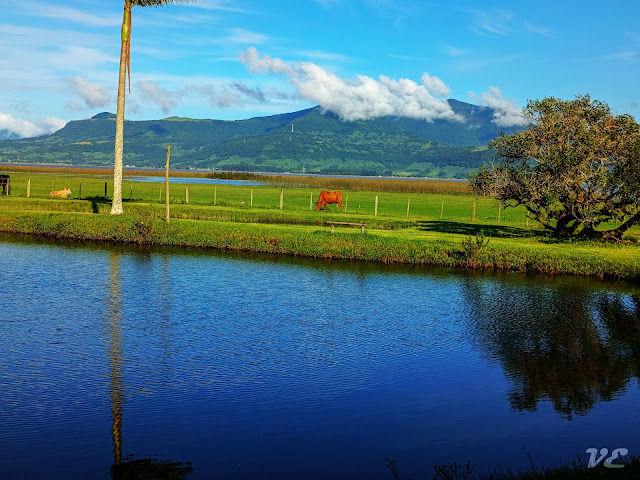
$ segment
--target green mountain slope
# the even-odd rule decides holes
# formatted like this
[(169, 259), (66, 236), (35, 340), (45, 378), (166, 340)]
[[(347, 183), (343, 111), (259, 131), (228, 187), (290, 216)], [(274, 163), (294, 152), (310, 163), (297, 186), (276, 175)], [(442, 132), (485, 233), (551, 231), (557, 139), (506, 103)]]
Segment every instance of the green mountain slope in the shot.
[[(489, 161), (494, 154), (486, 148), (487, 142), (502, 131), (491, 122), (493, 111), (487, 108), (450, 100), (453, 110), (465, 118), (465, 122), (436, 121), (432, 122), (407, 118), (386, 117), (367, 121), (345, 122), (330, 112), (323, 113), (318, 107), (291, 113), (236, 121), (204, 120), (174, 117), (150, 121), (125, 121), (124, 164), (133, 166), (163, 167), (165, 159), (166, 145), (171, 144), (171, 163), (174, 168), (212, 168), (231, 170), (348, 174), (465, 177), (468, 172)], [(40, 137), (0, 141), (0, 161), (20, 163), (63, 163), (81, 165), (112, 165), (115, 131), (115, 114), (101, 113), (88, 120), (73, 121), (54, 134)]]

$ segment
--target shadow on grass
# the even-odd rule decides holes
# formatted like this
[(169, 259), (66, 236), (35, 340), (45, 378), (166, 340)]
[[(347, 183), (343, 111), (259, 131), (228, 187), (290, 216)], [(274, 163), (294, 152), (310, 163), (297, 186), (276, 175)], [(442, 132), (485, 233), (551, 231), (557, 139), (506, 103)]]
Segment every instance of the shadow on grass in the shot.
[(103, 196), (94, 196), (90, 197), (85, 197), (81, 200), (86, 200), (91, 202), (92, 209), (93, 213), (99, 213), (99, 206), (102, 205), (111, 205), (111, 201), (107, 198)]
[(417, 221), (417, 228), (422, 231), (431, 231), (435, 232), (468, 235), (474, 236), (482, 230), (485, 236), (499, 238), (514, 238), (537, 237), (544, 236), (545, 232), (538, 230), (507, 226), (497, 225), (476, 224), (439, 220), (435, 221)]

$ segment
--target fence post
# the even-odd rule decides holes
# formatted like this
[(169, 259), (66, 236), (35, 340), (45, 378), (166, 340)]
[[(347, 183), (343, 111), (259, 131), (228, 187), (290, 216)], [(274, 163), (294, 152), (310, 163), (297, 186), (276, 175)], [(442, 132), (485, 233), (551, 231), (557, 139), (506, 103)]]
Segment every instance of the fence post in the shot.
[(311, 191), (310, 196), (310, 211), (312, 211), (312, 202), (313, 204), (312, 199), (313, 195)]
[(375, 199), (375, 203), (374, 216), (377, 216), (378, 204), (378, 196), (376, 195)]
[(441, 208), (441, 212), (440, 219), (444, 218), (443, 217), (444, 203), (444, 201), (442, 201), (442, 202)]
[(407, 218), (409, 218), (410, 204), (410, 198), (408, 199), (407, 212)]
[(472, 220), (472, 222), (475, 222), (476, 216), (476, 204), (474, 201), (473, 205)]
[(133, 187), (133, 183), (131, 183), (130, 186), (130, 202), (132, 199), (132, 193)]
[(107, 198), (107, 182), (105, 182), (104, 191), (104, 197)]
[(251, 194), (250, 205), (252, 208), (253, 204), (253, 189), (251, 189)]
[(283, 189), (281, 189), (280, 202), (280, 208), (282, 211), (283, 207)]
[(187, 183), (185, 186), (185, 203), (188, 204), (189, 204), (189, 186)]
[(348, 195), (346, 196), (345, 205), (344, 211), (345, 213), (347, 212), (348, 200)]
[(167, 151), (165, 171), (165, 189), (166, 219), (166, 223), (169, 224), (170, 220), (170, 214), (169, 191), (169, 172), (170, 150), (170, 145), (167, 145)]
[(498, 224), (500, 224), (501, 218), (501, 204), (499, 204), (498, 220)]
[(79, 184), (79, 199), (82, 199), (82, 190), (81, 181)]
[(31, 197), (30, 196), (30, 179), (28, 179), (27, 186), (27, 198)]
[(218, 205), (217, 204), (217, 187), (214, 187), (214, 206)]

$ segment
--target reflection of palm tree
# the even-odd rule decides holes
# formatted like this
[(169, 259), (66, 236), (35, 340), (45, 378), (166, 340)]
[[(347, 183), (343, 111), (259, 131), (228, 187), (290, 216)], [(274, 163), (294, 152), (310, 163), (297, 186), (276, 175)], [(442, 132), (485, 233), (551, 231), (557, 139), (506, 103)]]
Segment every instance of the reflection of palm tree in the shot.
[(178, 480), (186, 478), (193, 470), (190, 463), (172, 462), (149, 458), (128, 458), (123, 461), (122, 433), (123, 429), (123, 410), (122, 406), (124, 401), (122, 379), (123, 360), (122, 349), (122, 311), (121, 304), (122, 294), (120, 284), (120, 255), (114, 252), (110, 252), (109, 297), (108, 307), (109, 315), (109, 362), (111, 370), (110, 377), (112, 420), (111, 430), (112, 434), (114, 461), (111, 471), (111, 479), (126, 480), (131, 479)]
[(114, 172), (114, 187), (111, 214), (123, 214), (122, 201), (122, 181), (123, 147), (124, 114), (125, 100), (125, 89), (127, 73), (130, 73), (130, 42), (131, 34), (132, 6), (139, 6), (143, 7), (152, 6), (159, 6), (171, 3), (185, 3), (196, 0), (125, 0), (121, 40), (121, 49), (117, 105), (115, 145)]
[(112, 414), (112, 435), (114, 450), (114, 465), (119, 465), (122, 460), (122, 406), (123, 400), (122, 377), (122, 352), (121, 347), (122, 343), (120, 275), (119, 268), (120, 255), (110, 251), (109, 258), (110, 263), (109, 288), (109, 359), (111, 371), (110, 379)]
[[(475, 335), (480, 338), (484, 348), (501, 362), (514, 387), (510, 395), (511, 406), (518, 410), (536, 410), (539, 399), (550, 399), (556, 411), (569, 419), (575, 414), (585, 414), (599, 401), (607, 401), (626, 388), (629, 379), (640, 374), (640, 299), (635, 297), (635, 310), (622, 300), (625, 296), (619, 294), (591, 293), (581, 287), (554, 289), (535, 287), (531, 289), (512, 288), (508, 285), (500, 286), (490, 296), (482, 293), (475, 282), (469, 288), (469, 302), (473, 311)], [(629, 318), (637, 319), (634, 324)]]

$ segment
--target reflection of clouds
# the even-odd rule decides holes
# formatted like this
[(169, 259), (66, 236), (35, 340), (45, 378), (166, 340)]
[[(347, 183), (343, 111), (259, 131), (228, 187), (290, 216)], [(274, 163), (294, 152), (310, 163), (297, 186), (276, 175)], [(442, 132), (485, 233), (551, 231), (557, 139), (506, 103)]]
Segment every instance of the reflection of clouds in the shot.
[(592, 292), (579, 285), (565, 285), (561, 287), (519, 286), (493, 283), (491, 290), (486, 290), (482, 282), (469, 282), (465, 293), (471, 309), (472, 331), (484, 350), (501, 364), (512, 384), (509, 400), (513, 408), (520, 411), (535, 411), (540, 400), (550, 400), (558, 413), (570, 419), (576, 414), (586, 414), (599, 402), (615, 399), (625, 390), (630, 379), (637, 376), (640, 371), (640, 297), (615, 293)]
[(114, 464), (119, 465), (122, 460), (122, 410), (123, 396), (122, 373), (123, 364), (122, 351), (122, 325), (120, 273), (120, 254), (110, 250), (109, 257), (109, 298), (108, 302), (109, 326), (109, 349), (108, 353), (110, 369), (110, 390), (112, 414), (112, 435), (114, 459)]

